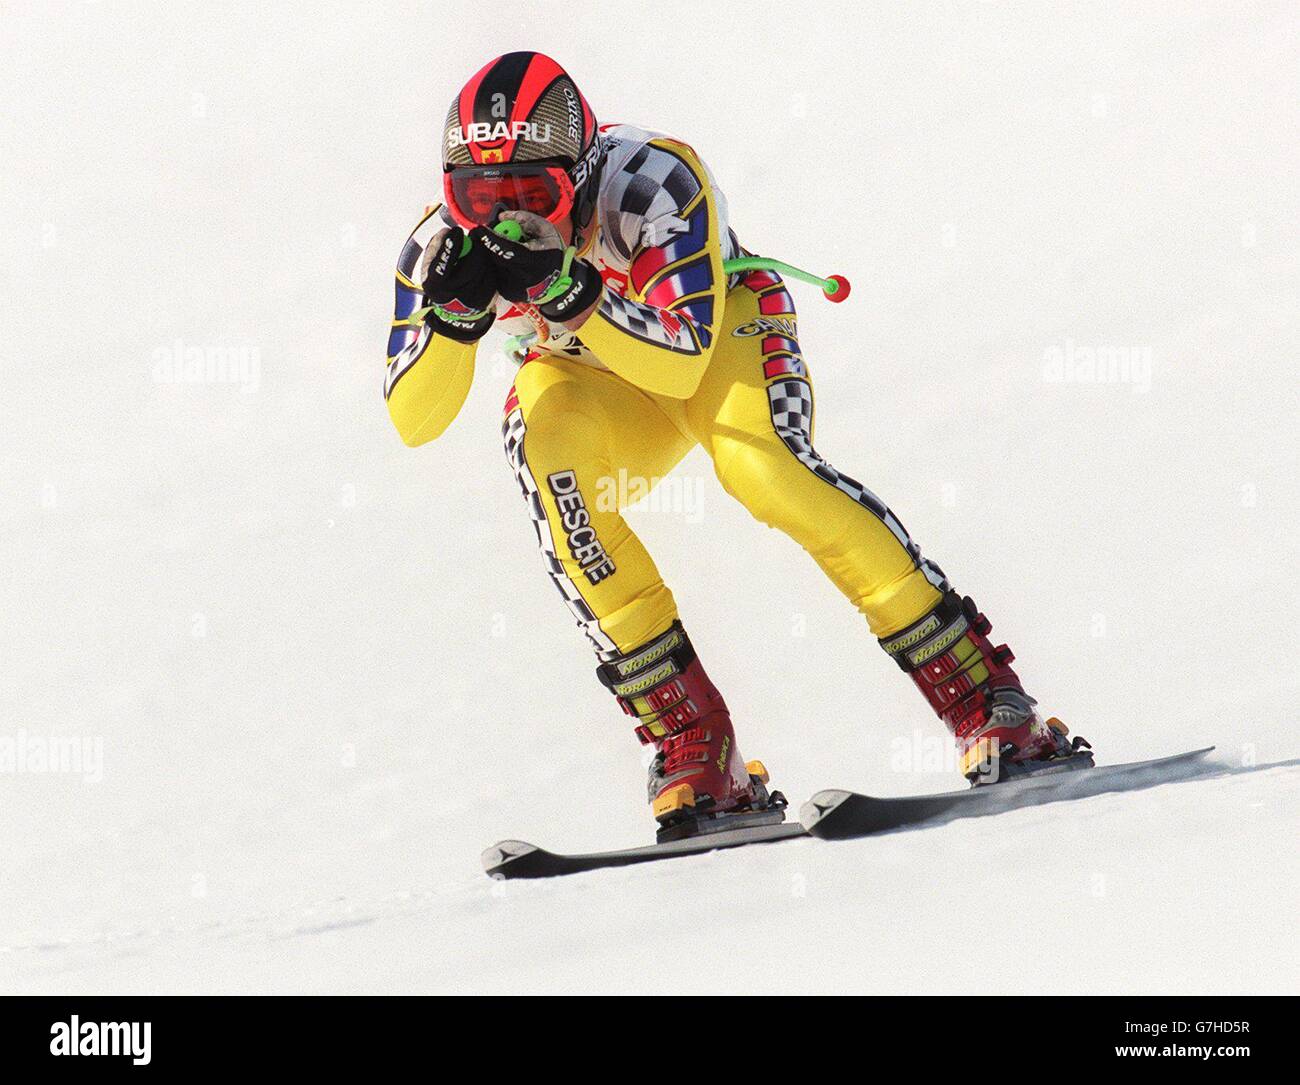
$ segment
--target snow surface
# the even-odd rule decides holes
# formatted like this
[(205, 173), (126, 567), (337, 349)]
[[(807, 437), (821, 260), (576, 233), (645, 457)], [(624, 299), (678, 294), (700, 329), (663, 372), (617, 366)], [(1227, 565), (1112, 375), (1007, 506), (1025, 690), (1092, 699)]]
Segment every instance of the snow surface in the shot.
[[(0, 616), (0, 743), (88, 742), (83, 772), (0, 772), (0, 991), (1291, 992), (1297, 983), (1297, 438), (1297, 27), (1292, 4), (1179, 4), (939, 3), (898, 5), (658, 4), (567, 4), (6, 4), (0, 133), (0, 529), (8, 572)], [(393, 262), (437, 181), (437, 136), (451, 92), (490, 55), (522, 46), (550, 51), (570, 67), (603, 118), (639, 122), (689, 139), (721, 178), (741, 240), (753, 249), (853, 279), (852, 302), (832, 307), (799, 288), (803, 343), (818, 385), (820, 449), (879, 493), (1016, 650), (1029, 687), (1113, 762), (1219, 744), (1222, 775), (841, 845), (805, 841), (546, 882), (494, 884), (479, 874), (479, 850), (505, 836), (578, 851), (646, 840), (640, 752), (543, 572), (497, 430), (512, 371), (487, 341), (469, 403), (444, 439), (413, 453), (392, 433), (380, 395)], [(705, 662), (733, 706), (747, 757), (762, 756), (792, 798), (835, 785), (897, 795), (958, 787), (938, 725), (840, 597), (792, 542), (751, 522), (693, 453), (664, 505), (630, 514), (671, 582)], [(1122, 380), (1052, 379), (1051, 363), (1095, 349), (1135, 351)], [(242, 361), (237, 381), (174, 382), (172, 363), (193, 348)]]

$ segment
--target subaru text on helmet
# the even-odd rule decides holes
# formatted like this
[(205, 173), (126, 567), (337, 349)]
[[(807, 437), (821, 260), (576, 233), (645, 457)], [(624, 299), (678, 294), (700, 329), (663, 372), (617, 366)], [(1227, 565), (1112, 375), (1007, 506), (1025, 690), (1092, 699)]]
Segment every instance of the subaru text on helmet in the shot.
[(467, 83), (448, 109), (443, 142), (444, 192), (448, 214), (464, 229), (492, 224), (501, 210), (526, 210), (557, 223), (569, 215), (578, 234), (584, 232), (591, 222), (604, 150), (594, 113), (570, 76), (554, 60), (540, 53), (523, 51), (506, 54), (490, 62)]

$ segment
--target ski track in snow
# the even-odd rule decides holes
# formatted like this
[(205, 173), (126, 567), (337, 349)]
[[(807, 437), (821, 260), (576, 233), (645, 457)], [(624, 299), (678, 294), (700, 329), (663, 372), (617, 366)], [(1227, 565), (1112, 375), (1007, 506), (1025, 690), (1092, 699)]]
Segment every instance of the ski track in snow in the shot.
[[(195, 3), (157, 3), (139, 20), (108, 4), (7, 9), (3, 101), (22, 103), (1, 139), (0, 546), (11, 574), (0, 614), (0, 738), (101, 742), (103, 773), (0, 772), (0, 991), (1100, 992), (1297, 992), (1296, 717), (1300, 478), (1295, 389), (1300, 223), (1295, 167), (1297, 41), (1292, 4), (1067, 7), (1021, 2), (848, 7), (727, 20), (727, 46), (702, 66), (696, 49), (645, 50), (643, 21), (628, 17), (577, 49), (567, 5), (369, 5), (330, 10), (290, 3), (231, 13)], [(841, 844), (797, 842), (542, 882), (493, 884), (478, 869), (481, 849), (507, 837), (578, 852), (648, 841), (642, 754), (546, 576), (497, 428), (514, 371), (489, 335), (462, 415), (434, 445), (408, 451), (393, 433), (380, 397), (394, 260), (438, 181), (436, 141), (452, 91), (505, 46), (548, 50), (570, 68), (603, 120), (643, 123), (688, 140), (717, 174), (746, 247), (854, 281), (844, 306), (796, 286), (801, 345), (817, 386), (818, 450), (889, 503), (932, 559), (987, 612), (1029, 689), (1112, 764), (1216, 745), (1220, 765), (1267, 767)], [(895, 796), (959, 786), (943, 730), (807, 554), (728, 499), (699, 451), (678, 466), (664, 504), (630, 511), (735, 719), (744, 755), (762, 758), (793, 805), (827, 786)], [(699, 5), (664, 0), (655, 26), (695, 25)], [(1129, 362), (1122, 372), (1087, 370), (1097, 351)]]

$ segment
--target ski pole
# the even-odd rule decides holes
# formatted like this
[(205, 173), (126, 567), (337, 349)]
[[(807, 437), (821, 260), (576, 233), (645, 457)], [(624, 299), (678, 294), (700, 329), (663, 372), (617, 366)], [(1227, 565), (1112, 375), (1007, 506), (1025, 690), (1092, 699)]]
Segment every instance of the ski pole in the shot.
[(830, 301), (839, 303), (847, 299), (851, 290), (851, 284), (844, 276), (836, 274), (824, 278), (791, 265), (774, 259), (756, 256), (748, 256), (726, 260), (723, 264), (724, 272), (729, 275), (738, 272), (756, 270), (769, 270), (812, 285), (818, 286)]

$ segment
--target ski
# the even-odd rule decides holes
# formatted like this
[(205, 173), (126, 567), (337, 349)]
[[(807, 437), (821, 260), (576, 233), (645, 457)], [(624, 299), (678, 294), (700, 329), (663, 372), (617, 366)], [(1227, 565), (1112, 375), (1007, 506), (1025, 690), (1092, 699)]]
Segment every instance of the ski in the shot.
[(1214, 750), (1214, 746), (1167, 757), (1115, 765), (1059, 771), (1048, 769), (1027, 777), (960, 791), (894, 798), (880, 798), (845, 790), (832, 789), (816, 793), (800, 810), (801, 823), (811, 835), (828, 840), (850, 839), (930, 823), (941, 823), (959, 818), (986, 816), (1028, 806), (1077, 799), (1108, 792), (1150, 787), (1178, 778), (1177, 769), (1191, 766)]
[(484, 872), (499, 880), (547, 878), (708, 853), (712, 851), (814, 836), (829, 840), (846, 839), (960, 818), (991, 815), (1026, 806), (1076, 799), (1113, 791), (1145, 788), (1177, 778), (1177, 768), (1192, 765), (1214, 750), (1214, 746), (1163, 758), (1116, 765), (1065, 771), (1049, 769), (1022, 779), (960, 791), (898, 798), (879, 798), (834, 788), (816, 793), (801, 809), (801, 821), (748, 826), (632, 848), (577, 854), (555, 853), (527, 841), (503, 840), (481, 853)]
[(552, 852), (527, 842), (512, 840), (503, 841), (483, 851), (482, 861), (485, 872), (494, 879), (546, 878), (707, 853), (711, 851), (799, 838), (808, 835), (802, 825), (796, 821), (737, 828), (634, 848), (581, 854), (564, 854)]

